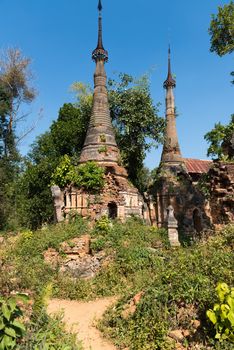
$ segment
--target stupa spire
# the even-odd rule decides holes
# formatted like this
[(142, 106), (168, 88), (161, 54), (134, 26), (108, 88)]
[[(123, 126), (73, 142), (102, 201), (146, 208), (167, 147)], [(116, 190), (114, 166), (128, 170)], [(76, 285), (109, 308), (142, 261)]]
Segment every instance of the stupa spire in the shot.
[(108, 52), (104, 49), (103, 42), (102, 23), (102, 4), (101, 0), (99, 0), (98, 5), (99, 16), (98, 21), (98, 41), (96, 49), (92, 52), (92, 57), (94, 61), (101, 58), (102, 59), (106, 62), (108, 61)]
[(167, 78), (162, 86), (166, 89), (166, 126), (164, 138), (164, 144), (161, 161), (163, 163), (171, 163), (172, 165), (183, 162), (179, 145), (176, 127), (175, 103), (175, 101), (173, 90), (176, 86), (176, 82), (172, 75), (171, 66), (171, 50), (169, 45), (168, 54), (168, 73)]
[(120, 154), (116, 143), (114, 130), (111, 121), (106, 84), (106, 80), (105, 63), (108, 59), (108, 52), (103, 48), (102, 33), (102, 2), (99, 0), (98, 5), (99, 16), (98, 21), (98, 43), (96, 49), (92, 52), (92, 57), (96, 64), (96, 67), (94, 75), (94, 88), (92, 112), (86, 137), (81, 153), (80, 160), (81, 164), (88, 161), (95, 161), (102, 164), (107, 163), (118, 163), (120, 158)]
[(169, 87), (175, 88), (176, 87), (176, 83), (175, 78), (174, 80), (172, 75), (171, 68), (171, 51), (170, 46), (169, 44), (168, 53), (168, 74), (167, 78), (164, 83), (163, 86), (167, 89)]

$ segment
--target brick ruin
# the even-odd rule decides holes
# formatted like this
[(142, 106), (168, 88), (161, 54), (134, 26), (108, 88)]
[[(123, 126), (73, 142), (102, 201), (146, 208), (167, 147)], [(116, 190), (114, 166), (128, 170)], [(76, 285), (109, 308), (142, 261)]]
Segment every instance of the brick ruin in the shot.
[(173, 90), (176, 86), (176, 82), (171, 73), (171, 64), (170, 49), (169, 47), (168, 62), (168, 75), (166, 80), (163, 85), (166, 90), (166, 126), (164, 140), (164, 144), (158, 174), (158, 179), (152, 192), (155, 202), (155, 220), (158, 227), (168, 227), (170, 216), (170, 208), (173, 209), (175, 218), (178, 224), (179, 230), (191, 235), (198, 233), (205, 229), (210, 227), (210, 219), (207, 213), (207, 208), (208, 204), (204, 196), (194, 184), (194, 180), (189, 173), (186, 164), (186, 160), (182, 157), (179, 145), (176, 127), (175, 102)]
[[(166, 92), (166, 126), (164, 139), (164, 143), (158, 175), (158, 180), (155, 185), (152, 193), (155, 203), (155, 222), (158, 227), (167, 227), (170, 233), (169, 223), (170, 219), (169, 211), (173, 209), (179, 230), (191, 236), (195, 236), (219, 224), (234, 223), (234, 163), (215, 163), (209, 161), (194, 159), (187, 159), (182, 157), (179, 145), (176, 128), (175, 102), (173, 90), (176, 86), (176, 82), (172, 76), (171, 69), (170, 49), (169, 48), (168, 69), (168, 75), (164, 85)], [(200, 186), (201, 179), (206, 189), (207, 193), (203, 192)]]
[(98, 10), (99, 10), (98, 29), (98, 43), (96, 48), (92, 54), (92, 58), (96, 64), (94, 79), (94, 88), (92, 112), (86, 137), (81, 153), (80, 160), (80, 164), (93, 161), (105, 169), (105, 182), (104, 189), (98, 195), (94, 195), (70, 185), (61, 191), (57, 187), (52, 189), (54, 200), (57, 221), (61, 221), (72, 212), (76, 212), (84, 217), (97, 218), (103, 215), (107, 215), (111, 218), (118, 218), (122, 220), (132, 215), (136, 215), (143, 218), (146, 213), (144, 209), (143, 201), (138, 191), (128, 180), (128, 175), (126, 170), (121, 164), (121, 159), (120, 152), (116, 143), (114, 130), (111, 122), (106, 83), (106, 79), (105, 64), (108, 60), (108, 52), (103, 48), (102, 33), (102, 8), (101, 1), (99, 1)]
[[(97, 194), (92, 194), (71, 185), (62, 190), (57, 186), (52, 187), (56, 222), (62, 221), (72, 213), (77, 213), (85, 217), (96, 219), (104, 215), (113, 218), (124, 220), (131, 215), (135, 215), (158, 227), (167, 227), (172, 245), (179, 245), (177, 228), (182, 232), (192, 235), (197, 235), (215, 225), (234, 222), (234, 201), (233, 197), (234, 189), (234, 163), (216, 163), (214, 166), (212, 161), (204, 161), (196, 159), (187, 159), (182, 157), (177, 136), (174, 92), (173, 91), (176, 86), (176, 82), (171, 73), (171, 66), (170, 47), (168, 58), (168, 76), (163, 86), (166, 90), (166, 125), (164, 137), (164, 144), (158, 174), (158, 179), (152, 189), (142, 197), (137, 190), (128, 180), (128, 175), (126, 170), (121, 164), (120, 152), (116, 143), (114, 130), (111, 122), (106, 83), (105, 64), (108, 60), (108, 52), (104, 49), (102, 39), (102, 8), (101, 1), (99, 1), (98, 38), (98, 45), (91, 55), (96, 65), (94, 77), (94, 90), (92, 111), (88, 129), (80, 158), (80, 164), (93, 161), (106, 170), (104, 177), (105, 183), (104, 188)], [(211, 194), (210, 201), (198, 187), (199, 180), (206, 173), (211, 183), (207, 183)]]
[(210, 194), (210, 207), (212, 224), (216, 226), (230, 223), (234, 223), (234, 163), (220, 162), (215, 162), (213, 166), (209, 171), (208, 174)]

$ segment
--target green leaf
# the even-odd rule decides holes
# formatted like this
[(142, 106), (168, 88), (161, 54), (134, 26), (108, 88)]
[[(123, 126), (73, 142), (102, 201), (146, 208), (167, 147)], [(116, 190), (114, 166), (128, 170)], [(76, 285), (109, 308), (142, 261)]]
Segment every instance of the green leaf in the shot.
[(228, 317), (227, 317), (230, 322), (232, 327), (234, 327), (234, 311), (230, 311), (228, 315)]
[(3, 343), (5, 347), (4, 349), (14, 349), (12, 348), (16, 345), (16, 341), (7, 335), (4, 335), (3, 339)]
[(230, 294), (229, 297), (228, 295), (226, 300), (231, 309), (234, 310), (234, 296), (233, 298)]
[(14, 329), (12, 328), (6, 327), (4, 330), (5, 334), (6, 334), (11, 337), (14, 338), (16, 338), (16, 333)]
[(0, 330), (4, 329), (5, 325), (4, 321), (2, 317), (0, 317)]
[(24, 302), (28, 302), (29, 300), (30, 299), (28, 295), (22, 293), (18, 293), (17, 295), (16, 293), (17, 300), (23, 301)]
[(217, 318), (214, 312), (215, 311), (210, 310), (209, 309), (206, 313), (207, 316), (213, 324), (216, 324), (217, 322)]
[(15, 319), (12, 323), (13, 326), (20, 329), (20, 330), (25, 331), (26, 329), (24, 325), (20, 322), (16, 320)]
[(16, 307), (16, 302), (15, 298), (11, 298), (8, 300), (8, 304), (10, 307), (11, 311), (14, 311)]
[(3, 316), (9, 321), (11, 316), (11, 313), (7, 305), (5, 303), (3, 304), (1, 309), (2, 309)]

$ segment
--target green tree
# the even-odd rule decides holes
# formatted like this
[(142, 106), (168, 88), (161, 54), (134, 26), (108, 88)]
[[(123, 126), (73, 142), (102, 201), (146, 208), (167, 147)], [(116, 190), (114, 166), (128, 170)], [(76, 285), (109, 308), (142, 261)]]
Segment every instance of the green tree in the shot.
[(162, 140), (164, 125), (164, 119), (157, 116), (158, 110), (154, 105), (150, 93), (148, 76), (146, 75), (139, 79), (135, 79), (131, 76), (126, 74), (119, 74), (119, 81), (109, 80), (108, 86), (109, 90), (109, 98), (110, 108), (113, 125), (115, 126), (117, 143), (121, 151), (122, 160), (124, 165), (127, 169), (130, 179), (140, 190), (144, 190), (144, 160), (147, 152), (153, 147), (157, 147)]
[[(219, 56), (223, 56), (223, 55), (232, 53), (234, 49), (234, 4), (232, 0), (230, 3), (218, 8), (218, 12), (217, 15), (212, 15), (212, 19), (210, 24), (209, 33), (211, 36), (211, 49), (210, 47), (211, 52), (216, 52)], [(233, 77), (234, 72), (230, 73)]]
[(11, 101), (9, 91), (5, 87), (0, 80), (0, 229), (3, 229), (5, 227), (14, 207), (11, 202), (13, 189), (13, 183), (19, 171), (20, 159), (19, 155), (15, 146), (15, 140), (14, 129), (9, 134), (8, 129), (8, 118), (10, 113), (11, 107)]
[(212, 15), (212, 19), (210, 25), (209, 32), (211, 36), (211, 51), (217, 53), (220, 57), (228, 53), (232, 53), (234, 49), (234, 4), (232, 0), (230, 3), (218, 8), (218, 15)]
[(71, 103), (65, 104), (59, 111), (59, 115), (57, 121), (53, 122), (48, 132), (38, 137), (32, 146), (27, 162), (25, 171), (18, 182), (17, 187), (20, 189), (18, 193), (19, 198), (18, 200), (21, 204), (18, 209), (18, 215), (21, 221), (21, 224), (29, 227), (33, 229), (39, 227), (44, 223), (50, 223), (53, 219), (53, 206), (50, 187), (52, 175), (59, 164), (62, 156), (67, 155), (71, 158), (74, 164), (77, 164), (77, 159), (81, 150), (85, 137), (91, 110), (90, 102), (83, 100), (80, 104), (75, 106)]
[[(34, 228), (39, 226), (44, 222), (50, 222), (53, 217), (53, 210), (50, 189), (51, 178), (55, 170), (59, 165), (63, 156), (67, 155), (71, 160), (71, 165), (77, 165), (79, 157), (85, 138), (91, 113), (92, 103), (92, 92), (90, 88), (83, 84), (79, 83), (74, 83), (72, 89), (76, 94), (77, 102), (73, 104), (66, 104), (60, 109), (58, 119), (51, 126), (48, 132), (39, 137), (33, 145), (29, 157), (29, 161), (19, 186), (25, 199), (21, 201), (22, 205), (20, 217), (25, 219), (23, 223)], [(151, 147), (156, 146), (161, 141), (164, 123), (163, 119), (157, 116), (157, 110), (154, 106), (150, 96), (148, 78), (144, 77), (138, 80), (125, 74), (121, 74), (118, 82), (110, 80), (108, 86), (111, 115), (116, 132), (117, 142), (121, 151), (124, 164), (129, 172), (129, 176), (132, 181), (142, 192), (145, 191), (145, 185), (148, 180), (148, 173), (144, 168), (143, 163), (146, 153)]]
[(15, 220), (15, 214), (16, 206), (14, 190), (14, 184), (18, 177), (21, 170), (21, 158), (17, 149), (17, 143), (18, 139), (16, 135), (16, 129), (17, 125), (25, 116), (20, 113), (20, 108), (22, 104), (31, 102), (35, 96), (35, 92), (30, 86), (31, 74), (29, 69), (30, 59), (23, 56), (20, 50), (16, 49), (9, 49), (4, 52), (0, 58), (0, 229), (4, 228)]
[(225, 126), (220, 123), (215, 124), (214, 128), (204, 136), (205, 140), (210, 144), (208, 150), (207, 155), (220, 160), (228, 160), (233, 161), (234, 159), (234, 113), (231, 117), (230, 123), (229, 124)]

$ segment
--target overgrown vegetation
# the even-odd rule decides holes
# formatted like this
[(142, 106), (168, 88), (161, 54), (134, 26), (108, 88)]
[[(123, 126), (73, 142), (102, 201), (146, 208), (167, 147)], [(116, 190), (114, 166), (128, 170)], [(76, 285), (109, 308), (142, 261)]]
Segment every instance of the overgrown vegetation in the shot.
[(209, 147), (207, 153), (208, 156), (212, 156), (214, 160), (215, 159), (218, 159), (224, 161), (231, 161), (231, 163), (234, 159), (234, 114), (232, 114), (230, 122), (226, 125), (222, 125), (220, 122), (215, 124), (214, 128), (204, 136), (205, 140), (209, 143)]
[(58, 185), (61, 189), (67, 185), (72, 184), (81, 189), (87, 190), (91, 193), (100, 191), (104, 185), (104, 169), (94, 162), (89, 162), (76, 166), (72, 164), (72, 160), (69, 156), (65, 155), (61, 160), (61, 161), (53, 173), (51, 179), (51, 185)]
[[(209, 33), (211, 36), (211, 49), (210, 47), (211, 52), (214, 52), (221, 56), (232, 53), (234, 49), (234, 2), (230, 0), (230, 3), (218, 7), (218, 12), (216, 15), (212, 15), (212, 19), (210, 24)], [(234, 72), (231, 72), (232, 77), (234, 74)], [(234, 81), (231, 82), (234, 84)]]
[[(200, 349), (221, 349), (218, 341), (213, 340), (215, 336), (212, 325), (206, 317), (206, 311), (213, 308), (217, 283), (224, 282), (233, 287), (233, 249), (234, 227), (230, 226), (206, 240), (190, 246), (186, 246), (173, 250), (169, 248), (165, 232), (143, 224), (139, 219), (133, 218), (124, 223), (111, 222), (106, 218), (101, 218), (93, 228), (88, 228), (85, 220), (77, 217), (71, 224), (52, 226), (35, 232), (25, 231), (16, 236), (9, 236), (4, 247), (0, 254), (3, 262), (3, 273), (0, 277), (0, 287), (6, 294), (15, 289), (23, 291), (28, 288), (35, 295), (40, 295), (43, 286), (50, 281), (53, 287), (53, 295), (60, 298), (81, 299), (89, 300), (98, 297), (114, 295), (119, 295), (119, 300), (116, 306), (107, 313), (100, 327), (120, 348), (128, 347), (135, 350), (158, 349), (174, 349), (173, 340), (167, 337), (170, 330), (179, 329), (187, 329), (191, 334), (182, 341), (192, 347), (199, 343)], [(59, 269), (54, 269), (44, 262), (43, 252), (49, 248), (55, 248), (63, 257), (63, 253), (60, 249), (60, 243), (85, 234), (90, 233), (92, 240), (91, 246), (93, 254), (102, 251), (108, 256), (108, 260), (94, 278), (86, 280), (72, 277), (67, 273), (59, 273)], [(126, 317), (123, 312), (133, 297), (139, 292), (143, 292), (141, 299), (134, 312)], [(232, 348), (228, 340), (223, 340), (222, 349), (228, 350)], [(193, 321), (199, 321), (200, 325), (196, 333), (192, 325)]]

